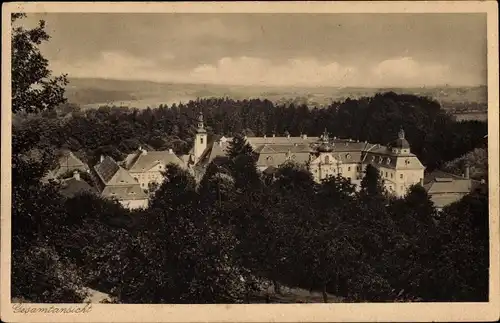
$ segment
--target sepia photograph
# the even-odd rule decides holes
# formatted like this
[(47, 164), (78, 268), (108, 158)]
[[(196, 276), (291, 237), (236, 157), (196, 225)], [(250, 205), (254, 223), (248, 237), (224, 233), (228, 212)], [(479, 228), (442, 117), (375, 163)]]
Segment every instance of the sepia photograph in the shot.
[[(356, 304), (402, 306), (424, 304), (483, 304), (493, 319), (492, 304), (498, 301), (498, 243), (499, 162), (498, 157), (498, 20), (495, 2), (468, 2), (472, 10), (424, 10), (376, 11), (380, 6), (364, 11), (353, 2), (353, 11), (330, 4), (330, 11), (314, 10), (315, 2), (288, 4), (295, 10), (263, 10), (265, 4), (243, 6), (214, 4), (179, 3), (172, 9), (125, 9), (128, 4), (101, 6), (89, 4), (76, 7), (9, 5), (3, 15), (2, 87), (2, 314), (21, 320), (44, 321), (41, 316), (57, 314), (57, 320), (85, 321), (85, 314), (95, 314), (94, 319), (114, 320), (109, 309), (124, 308), (128, 305), (193, 305), (214, 305), (249, 306), (241, 316), (215, 316), (225, 308), (207, 309), (185, 321), (227, 321), (280, 320), (279, 315), (265, 316), (266, 311), (286, 312), (284, 304), (294, 305), (293, 312), (311, 304), (331, 306), (330, 315), (318, 314), (318, 320), (336, 320), (334, 306), (350, 305), (349, 319), (356, 320)], [(122, 320), (143, 321), (138, 312)], [(288, 315), (280, 319), (292, 322), (297, 319)], [(416, 311), (414, 315), (433, 315)]]

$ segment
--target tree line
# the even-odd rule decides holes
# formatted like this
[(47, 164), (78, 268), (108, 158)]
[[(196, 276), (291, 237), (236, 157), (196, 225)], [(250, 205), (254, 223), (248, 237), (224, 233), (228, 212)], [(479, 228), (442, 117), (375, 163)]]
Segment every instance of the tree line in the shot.
[(119, 303), (235, 303), (272, 301), (265, 286), (272, 285), (278, 295), (282, 285), (322, 292), (324, 302), (332, 301), (331, 294), (348, 302), (409, 301), (486, 301), (488, 296), (488, 188), (473, 192), (438, 214), (423, 187), (414, 185), (403, 199), (388, 196), (376, 167), (368, 166), (359, 191), (345, 177), (330, 177), (317, 184), (301, 165), (290, 163), (281, 166), (274, 178), (258, 173), (250, 148), (245, 146), (242, 135), (230, 148), (230, 160), (224, 164), (210, 164), (199, 185), (188, 172), (172, 165), (167, 168), (165, 181), (159, 187), (146, 210), (126, 210), (117, 203), (87, 193), (67, 199), (60, 196), (56, 184), (32, 183), (28, 188), (16, 186), (13, 209), (13, 295), (36, 301), (60, 302), (81, 301), (84, 297), (82, 286), (91, 287), (110, 294)]
[(203, 111), (210, 138), (216, 135), (232, 136), (243, 132), (250, 136), (279, 135), (289, 134), (293, 136), (305, 135), (320, 136), (326, 128), (332, 137), (347, 138), (385, 145), (395, 139), (399, 129), (403, 127), (412, 150), (429, 170), (435, 169), (475, 148), (486, 146), (484, 137), (487, 133), (487, 123), (479, 121), (465, 121), (457, 122), (435, 101), (429, 98), (387, 92), (357, 99), (335, 102), (324, 108), (311, 108), (305, 105), (280, 105), (264, 99), (236, 100), (228, 98), (199, 99), (170, 106), (162, 105), (155, 109), (141, 109), (103, 106), (97, 109), (82, 110), (71, 104), (44, 113), (40, 116), (23, 116), (32, 121), (25, 126), (40, 134), (41, 139), (58, 148), (66, 148), (76, 152), (84, 159), (92, 162), (99, 154), (107, 154), (119, 159), (141, 146), (162, 150), (171, 148), (179, 154), (185, 154), (192, 148), (198, 111)]

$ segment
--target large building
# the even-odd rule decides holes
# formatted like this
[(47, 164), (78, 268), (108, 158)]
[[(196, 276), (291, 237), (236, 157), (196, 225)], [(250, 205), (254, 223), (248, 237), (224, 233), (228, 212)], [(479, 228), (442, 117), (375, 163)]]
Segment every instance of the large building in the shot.
[(121, 205), (129, 209), (144, 208), (148, 207), (148, 196), (141, 187), (139, 181), (132, 177), (129, 172), (122, 167), (112, 158), (108, 156), (101, 156), (100, 162), (94, 166), (92, 174), (100, 195), (106, 198), (118, 200)]
[(435, 206), (438, 210), (442, 210), (446, 206), (458, 201), (468, 194), (486, 184), (485, 182), (474, 180), (470, 178), (469, 173), (470, 171), (469, 166), (466, 166), (463, 176), (460, 176), (448, 173), (438, 170), (432, 172), (426, 175), (424, 179), (424, 187), (429, 195)]
[[(378, 169), (384, 181), (387, 190), (397, 196), (404, 196), (411, 185), (423, 183), (425, 168), (415, 154), (411, 153), (410, 145), (405, 138), (404, 130), (400, 129), (397, 139), (385, 146), (346, 139), (330, 138), (326, 132), (320, 137), (309, 137), (305, 135), (298, 137), (284, 136), (286, 137), (266, 136), (245, 138), (252, 147), (256, 155), (258, 169), (263, 172), (271, 172), (287, 161), (293, 161), (307, 166), (314, 178), (318, 182), (327, 177), (339, 174), (348, 179), (359, 187), (362, 178), (367, 165), (371, 164)], [(222, 137), (208, 145), (206, 133), (203, 122), (203, 116), (200, 112), (198, 119), (198, 125), (194, 143), (190, 158), (190, 166), (198, 169), (197, 173), (202, 173), (204, 168), (212, 161), (223, 160), (227, 157), (227, 149), (233, 138)]]
[(140, 146), (138, 151), (128, 155), (121, 164), (129, 173), (139, 183), (141, 188), (148, 192), (150, 188), (150, 184), (154, 183), (158, 185), (162, 183), (164, 178), (163, 173), (165, 170), (167, 165), (174, 164), (182, 168), (186, 168), (184, 161), (179, 158), (171, 149), (167, 151), (148, 151)]
[(72, 152), (68, 150), (62, 150), (59, 154), (57, 162), (56, 167), (48, 172), (46, 176), (44, 176), (43, 181), (54, 180), (58, 180), (62, 178), (68, 178), (73, 176), (74, 171), (83, 172), (89, 173), (90, 170), (87, 164), (82, 161)]

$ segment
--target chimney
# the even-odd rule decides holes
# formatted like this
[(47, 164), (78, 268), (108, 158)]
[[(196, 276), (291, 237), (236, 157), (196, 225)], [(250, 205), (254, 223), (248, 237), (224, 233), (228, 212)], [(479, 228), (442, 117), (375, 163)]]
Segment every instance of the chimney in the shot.
[(80, 181), (80, 176), (79, 172), (75, 170), (73, 173), (73, 175), (74, 179)]
[(169, 151), (168, 152), (171, 154), (173, 154), (173, 150), (171, 148), (167, 150)]
[(287, 138), (290, 138), (290, 134), (287, 134)]
[(470, 179), (470, 166), (467, 164), (465, 165), (464, 176), (466, 179)]
[(303, 134), (302, 137), (303, 139), (307, 139), (307, 134)]
[(266, 138), (266, 135), (264, 133), (263, 138)]
[(142, 148), (142, 153), (143, 155), (147, 155), (147, 150)]
[(100, 162), (103, 162), (105, 157), (103, 156), (105, 155), (101, 155), (100, 158)]
[(275, 134), (273, 132), (273, 137), (275, 137)]

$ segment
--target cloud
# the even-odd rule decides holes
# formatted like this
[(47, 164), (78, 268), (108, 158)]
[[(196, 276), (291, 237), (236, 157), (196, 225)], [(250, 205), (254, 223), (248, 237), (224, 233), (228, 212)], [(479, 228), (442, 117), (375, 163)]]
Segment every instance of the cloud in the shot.
[(99, 59), (78, 61), (69, 64), (63, 61), (53, 60), (50, 65), (55, 74), (66, 73), (71, 77), (90, 78), (132, 79), (137, 72), (140, 75), (147, 71), (154, 70), (156, 66), (154, 62), (143, 59), (119, 52), (111, 51), (101, 52)]
[(165, 53), (156, 61), (152, 59), (144, 59), (120, 52), (107, 51), (102, 53), (97, 60), (87, 60), (69, 64), (58, 61), (51, 62), (55, 73), (68, 73), (70, 77), (88, 77), (133, 80), (146, 80), (164, 82), (220, 84), (228, 85), (293, 86), (365, 86), (369, 87), (414, 86), (445, 84), (456, 84), (460, 82), (460, 77), (456, 77), (446, 65), (420, 62), (410, 57), (391, 58), (368, 66), (356, 66), (333, 61), (323, 61), (313, 58), (291, 58), (277, 63), (265, 58), (245, 56), (237, 57), (225, 57), (212, 64), (201, 64), (195, 67), (179, 70), (176, 66), (175, 56), (169, 53)]
[(340, 84), (344, 82), (350, 82), (352, 77), (356, 72), (356, 68), (351, 66), (343, 66), (336, 62), (322, 63), (317, 60), (309, 58), (303, 59), (299, 58), (289, 59), (280, 64), (274, 64), (269, 60), (259, 58), (242, 56), (235, 58), (227, 57), (220, 59), (215, 65), (201, 65), (194, 69), (190, 74), (191, 78), (202, 82), (213, 83), (248, 85), (269, 85), (278, 86), (295, 85), (299, 86), (312, 85), (333, 85)]
[(449, 66), (435, 63), (422, 63), (415, 60), (411, 57), (399, 57), (385, 60), (375, 65), (371, 70), (372, 78), (375, 83), (390, 86), (400, 85), (401, 86), (420, 86), (432, 84), (443, 84), (453, 82)]

